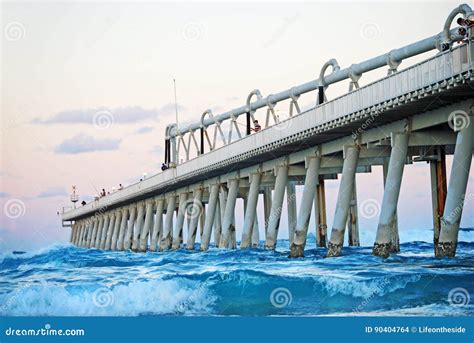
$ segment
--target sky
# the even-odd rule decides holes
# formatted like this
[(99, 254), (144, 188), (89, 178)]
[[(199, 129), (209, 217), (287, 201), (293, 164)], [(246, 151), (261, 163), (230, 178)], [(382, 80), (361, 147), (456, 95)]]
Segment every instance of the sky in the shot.
[[(264, 2), (260, 3), (89, 1), (43, 1), (29, 2), (1, 2), (1, 90), (0, 205), (2, 209), (0, 227), (0, 251), (33, 249), (67, 241), (70, 229), (62, 227), (57, 213), (63, 206), (70, 206), (69, 197), (72, 185), (76, 185), (81, 199), (89, 200), (100, 190), (134, 183), (144, 174), (156, 174), (163, 160), (164, 128), (175, 121), (173, 79), (177, 81), (179, 123), (196, 121), (208, 107), (216, 114), (243, 105), (249, 92), (257, 87), (265, 96), (317, 78), (322, 64), (334, 57), (344, 67), (441, 32), (447, 14), (460, 3), (451, 1), (431, 2)], [(417, 163), (406, 167), (401, 191), (398, 212), (401, 231), (432, 228), (429, 166), (425, 163)], [(372, 174), (357, 174), (359, 203), (372, 199), (380, 204), (383, 194), (381, 167), (374, 167)], [(329, 181), (327, 193), (328, 224), (332, 222), (339, 181)], [(474, 197), (470, 197), (465, 205), (461, 226), (474, 228)], [(360, 230), (373, 232), (377, 225), (377, 216), (367, 215), (360, 217)], [(328, 88), (328, 98), (347, 92), (348, 82), (341, 82)], [(384, 75), (387, 69), (381, 69), (363, 76), (360, 81), (361, 86)], [(314, 106), (315, 93), (301, 97), (302, 108)], [(435, 53), (431, 52), (402, 63), (403, 68)], [(474, 193), (474, 171), (471, 167), (468, 194)], [(243, 213), (240, 202), (236, 210)], [(448, 176), (451, 163), (448, 157)]]

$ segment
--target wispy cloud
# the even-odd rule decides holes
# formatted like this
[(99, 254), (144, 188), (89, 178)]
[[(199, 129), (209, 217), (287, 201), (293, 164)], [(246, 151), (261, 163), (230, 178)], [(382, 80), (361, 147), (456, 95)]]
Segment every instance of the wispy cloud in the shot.
[(118, 150), (121, 139), (97, 139), (89, 135), (79, 134), (72, 138), (65, 140), (55, 148), (55, 152), (59, 154), (76, 154), (88, 152)]
[(60, 196), (66, 196), (68, 195), (65, 189), (61, 187), (51, 187), (47, 189), (38, 194), (37, 198), (46, 198)]
[[(123, 124), (132, 123), (150, 120), (160, 120), (174, 113), (175, 109), (174, 104), (170, 103), (156, 109), (144, 109), (139, 106), (131, 106), (112, 109), (104, 107), (99, 108), (81, 109), (70, 110), (62, 111), (48, 118), (44, 119), (37, 118), (32, 121), (35, 124), (91, 124), (95, 124), (97, 115), (102, 116), (105, 112), (111, 117), (111, 121), (116, 124)], [(184, 107), (178, 105), (178, 110), (184, 110)]]
[(145, 134), (150, 132), (153, 131), (154, 128), (150, 126), (145, 126), (140, 128), (135, 131), (136, 134)]

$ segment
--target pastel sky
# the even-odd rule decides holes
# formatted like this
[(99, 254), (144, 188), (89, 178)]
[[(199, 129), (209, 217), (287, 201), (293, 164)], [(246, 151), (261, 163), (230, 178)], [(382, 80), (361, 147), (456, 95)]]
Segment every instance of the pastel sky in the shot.
[[(100, 189), (135, 183), (145, 172), (150, 175), (158, 172), (163, 158), (164, 127), (175, 120), (174, 109), (173, 78), (177, 80), (179, 122), (197, 121), (203, 111), (210, 107), (216, 113), (243, 105), (249, 91), (258, 87), (265, 96), (317, 78), (322, 64), (333, 57), (344, 67), (438, 33), (451, 9), (459, 5), (457, 1), (429, 2), (332, 2), (197, 3), (88, 1), (74, 2), (19, 1), (1, 3), (1, 91), (0, 204), (2, 209), (0, 227), (0, 251), (32, 249), (68, 240), (69, 229), (61, 227), (57, 211), (64, 206), (70, 206), (69, 197), (72, 185), (76, 185), (81, 198), (88, 200)], [(398, 209), (400, 230), (427, 229), (432, 228), (429, 168), (424, 162), (406, 167)], [(369, 198), (381, 201), (383, 193), (381, 170), (375, 166), (373, 173), (357, 175), (359, 203)], [(333, 216), (339, 181), (329, 181), (327, 195), (329, 225)], [(474, 200), (471, 196), (466, 203), (461, 226), (474, 227)], [(361, 217), (360, 230), (375, 231), (377, 217)], [(330, 86), (329, 98), (347, 91), (348, 82)], [(364, 84), (386, 74), (385, 69), (362, 76), (360, 83)], [(98, 123), (94, 120), (101, 111), (112, 114), (110, 122)], [(304, 109), (314, 105), (315, 94), (301, 97)], [(471, 167), (468, 193), (474, 193), (474, 172)], [(403, 67), (420, 60), (422, 56), (403, 63)], [(6, 208), (18, 209), (17, 213), (6, 215)]]

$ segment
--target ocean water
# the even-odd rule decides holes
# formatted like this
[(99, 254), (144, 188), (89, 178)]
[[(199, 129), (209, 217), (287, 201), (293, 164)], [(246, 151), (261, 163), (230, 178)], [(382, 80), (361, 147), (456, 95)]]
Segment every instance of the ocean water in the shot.
[[(223, 250), (212, 248), (205, 253), (182, 250), (163, 253), (149, 253), (115, 252), (78, 248), (71, 245), (54, 246), (35, 252), (1, 254), (0, 260), (0, 315), (17, 316), (135, 316), (143, 315), (202, 316), (225, 316), (229, 315), (248, 316), (313, 316), (326, 315), (341, 316), (364, 315), (389, 316), (405, 315), (454, 316), (474, 315), (474, 242), (459, 242), (456, 259), (434, 259), (433, 245), (422, 241), (406, 242), (401, 245), (401, 253), (385, 260), (371, 255), (371, 247), (344, 247), (342, 257), (325, 259), (326, 249), (307, 249), (303, 259), (288, 259), (288, 240), (279, 240), (277, 251), (253, 250)], [(314, 247), (314, 236), (309, 236), (307, 246)], [(461, 232), (460, 238), (472, 236), (472, 231)]]

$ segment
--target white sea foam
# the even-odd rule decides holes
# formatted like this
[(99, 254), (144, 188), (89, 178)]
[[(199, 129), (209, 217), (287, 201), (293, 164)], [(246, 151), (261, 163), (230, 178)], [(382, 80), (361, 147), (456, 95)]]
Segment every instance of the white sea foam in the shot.
[(328, 292), (330, 296), (336, 295), (338, 293), (355, 297), (368, 298), (375, 296), (381, 296), (396, 291), (396, 290), (405, 288), (407, 284), (419, 281), (421, 277), (420, 275), (409, 275), (411, 276), (397, 277), (395, 276), (391, 277), (372, 279), (356, 279), (352, 276), (347, 278), (328, 276), (318, 278), (318, 280)]
[(135, 282), (124, 285), (118, 285), (107, 287), (102, 285), (92, 288), (73, 286), (64, 287), (48, 283), (41, 285), (24, 286), (12, 292), (0, 295), (0, 315), (17, 316), (27, 315), (32, 316), (100, 316), (106, 315), (115, 316), (135, 316), (145, 314), (171, 314), (187, 315), (208, 313), (216, 300), (215, 296), (202, 284), (197, 281), (182, 279), (172, 280), (154, 280), (143, 282)]

